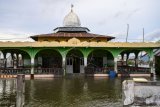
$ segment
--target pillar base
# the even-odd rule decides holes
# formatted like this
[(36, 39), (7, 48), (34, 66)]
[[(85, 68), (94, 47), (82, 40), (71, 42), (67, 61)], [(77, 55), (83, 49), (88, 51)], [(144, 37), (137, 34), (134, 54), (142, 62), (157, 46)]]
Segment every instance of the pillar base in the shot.
[(30, 79), (34, 79), (34, 74), (31, 74), (30, 77)]

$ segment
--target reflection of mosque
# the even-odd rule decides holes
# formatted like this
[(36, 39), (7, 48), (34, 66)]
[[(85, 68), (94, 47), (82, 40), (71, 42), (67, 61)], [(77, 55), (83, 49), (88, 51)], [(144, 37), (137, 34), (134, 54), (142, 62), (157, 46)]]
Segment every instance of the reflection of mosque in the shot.
[(15, 105), (16, 101), (16, 79), (1, 79), (0, 82), (0, 107), (5, 107), (8, 106), (6, 107), (10, 106), (8, 107)]

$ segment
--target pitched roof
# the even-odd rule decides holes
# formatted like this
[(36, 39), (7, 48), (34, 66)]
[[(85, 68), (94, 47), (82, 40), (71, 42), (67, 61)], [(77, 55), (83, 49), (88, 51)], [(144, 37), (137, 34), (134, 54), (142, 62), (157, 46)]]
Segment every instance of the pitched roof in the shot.
[(71, 32), (73, 33), (69, 32), (57, 32), (57, 33), (43, 34), (31, 36), (32, 39), (37, 40), (38, 40), (39, 37), (50, 37), (59, 38), (57, 37), (66, 38), (73, 38), (71, 37), (80, 38), (106, 38), (108, 40), (114, 39), (115, 37), (104, 35), (95, 34), (84, 32)]

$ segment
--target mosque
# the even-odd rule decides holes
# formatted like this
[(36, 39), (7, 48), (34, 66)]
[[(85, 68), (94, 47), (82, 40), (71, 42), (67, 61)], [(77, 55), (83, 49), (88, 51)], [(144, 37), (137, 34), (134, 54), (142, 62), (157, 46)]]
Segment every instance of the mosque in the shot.
[[(0, 61), (0, 67), (1, 75), (4, 74), (15, 75), (19, 73), (22, 73), (32, 78), (37, 76), (41, 77), (56, 76), (64, 76), (70, 74), (84, 74), (90, 76), (108, 76), (108, 71), (115, 71), (118, 76), (128, 75), (129, 76), (149, 76), (155, 73), (154, 68), (154, 58), (153, 49), (156, 49), (160, 47), (160, 43), (146, 42), (131, 42), (133, 43), (125, 42), (111, 42), (115, 37), (104, 35), (90, 33), (90, 30), (86, 27), (82, 27), (81, 23), (79, 18), (71, 7), (71, 11), (64, 17), (63, 26), (55, 28), (53, 33), (35, 35), (30, 37), (35, 41), (33, 42), (0, 42), (0, 50), (3, 57)], [(143, 52), (149, 56), (149, 60), (146, 62), (149, 66), (139, 66), (142, 64), (140, 56)], [(129, 59), (131, 53), (134, 57), (131, 59)]]

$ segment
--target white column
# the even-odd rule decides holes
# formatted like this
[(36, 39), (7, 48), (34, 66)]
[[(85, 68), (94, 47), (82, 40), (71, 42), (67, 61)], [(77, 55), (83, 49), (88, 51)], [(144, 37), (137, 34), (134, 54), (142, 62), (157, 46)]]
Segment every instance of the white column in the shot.
[(153, 61), (154, 57), (150, 57), (150, 73), (155, 74)]
[(87, 57), (84, 57), (84, 67), (87, 67)]
[(118, 58), (116, 57), (114, 57), (114, 70), (117, 74), (118, 73), (117, 64)]
[(62, 62), (63, 74), (65, 77), (66, 71), (66, 56), (63, 56), (62, 58)]
[(31, 76), (33, 74), (34, 76), (34, 63), (35, 65), (34, 57), (32, 57), (31, 60)]
[(129, 53), (127, 53), (126, 60), (126, 66), (128, 66), (128, 63)]
[(138, 55), (135, 55), (135, 67), (138, 67)]

